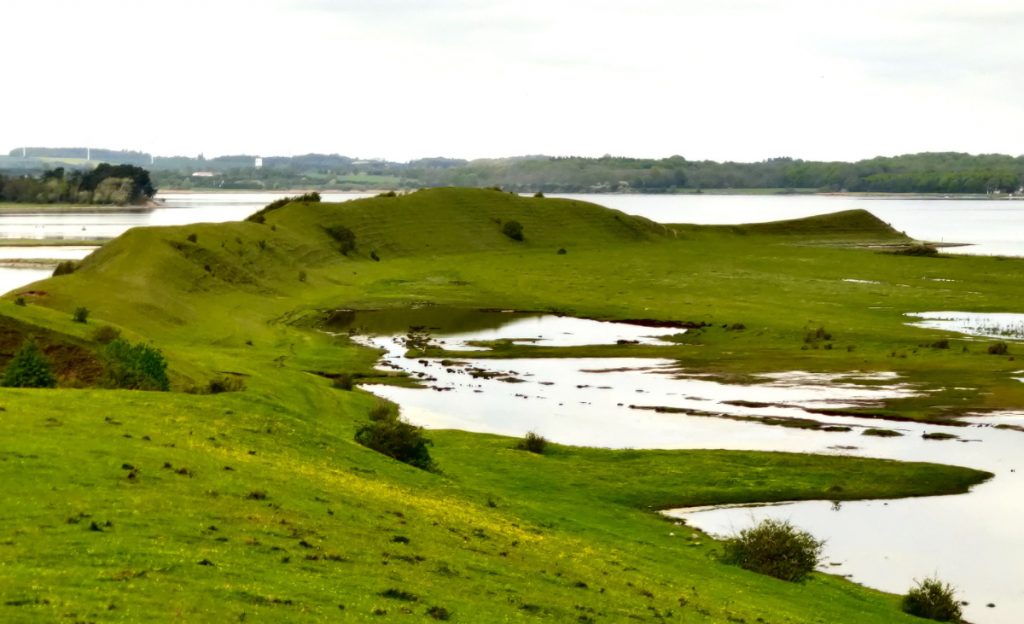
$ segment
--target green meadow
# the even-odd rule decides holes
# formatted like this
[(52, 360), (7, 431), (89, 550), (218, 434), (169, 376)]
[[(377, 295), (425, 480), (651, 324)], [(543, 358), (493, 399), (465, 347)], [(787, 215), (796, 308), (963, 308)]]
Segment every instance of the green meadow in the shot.
[[(1024, 294), (1021, 260), (990, 257), (911, 256), (892, 253), (913, 241), (860, 210), (755, 227), (663, 225), (583, 202), (518, 196), (493, 190), (435, 189), (337, 204), (293, 203), (265, 214), (264, 221), (133, 229), (91, 254), (74, 272), (31, 285), (0, 299), (0, 363), (6, 364), (23, 339), (32, 335), (53, 361), (59, 388), (0, 391), (0, 471), (6, 507), (0, 517), (0, 622), (364, 621), (555, 622), (912, 622), (893, 597), (820, 572), (803, 583), (786, 583), (721, 563), (716, 541), (654, 513), (659, 509), (691, 505), (811, 499), (847, 500), (960, 493), (991, 475), (964, 468), (829, 456), (723, 451), (614, 451), (553, 445), (543, 456), (516, 450), (514, 439), (454, 431), (430, 431), (437, 472), (420, 471), (355, 444), (354, 433), (380, 401), (366, 391), (336, 389), (325, 375), (349, 374), (379, 383), (410, 383), (375, 369), (376, 352), (315, 329), (326, 311), (436, 305), (554, 312), (593, 318), (671, 321), (694, 326), (668, 346), (621, 345), (555, 349), (498, 343), (494, 357), (669, 356), (686, 368), (740, 383), (776, 371), (896, 371), (922, 395), (890, 402), (873, 415), (943, 422), (971, 412), (1024, 406), (1024, 385), (1014, 379), (1015, 352), (990, 356), (986, 341), (907, 326), (906, 312), (934, 310), (1011, 311)], [(102, 389), (96, 328), (107, 325), (160, 349), (170, 363), (170, 393)], [(501, 232), (509, 219), (523, 224), (524, 241), (513, 241)], [(87, 324), (71, 320), (78, 307), (90, 310)], [(234, 392), (209, 393), (226, 379)]]

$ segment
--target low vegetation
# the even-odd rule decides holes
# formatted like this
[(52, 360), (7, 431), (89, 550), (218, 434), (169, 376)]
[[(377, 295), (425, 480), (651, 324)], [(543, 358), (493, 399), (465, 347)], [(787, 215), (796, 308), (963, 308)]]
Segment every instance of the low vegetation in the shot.
[(723, 561), (740, 566), (746, 569), (787, 581), (801, 581), (811, 574), (819, 563), (824, 543), (806, 532), (798, 529), (788, 522), (772, 519), (765, 519), (753, 528), (744, 529), (736, 536), (727, 540), (724, 545)]
[(936, 578), (927, 578), (916, 583), (903, 598), (902, 605), (903, 611), (915, 616), (943, 622), (961, 622), (962, 615), (961, 606), (955, 595), (955, 590), (951, 585), (944, 583)]
[(122, 339), (114, 339), (105, 346), (102, 353), (105, 371), (105, 378), (108, 385), (113, 388), (164, 391), (169, 389), (169, 379), (166, 372), (167, 363), (159, 349), (143, 343), (132, 344)]
[(369, 412), (370, 422), (360, 427), (355, 434), (355, 440), (360, 444), (399, 461), (424, 470), (434, 470), (435, 466), (428, 448), (432, 443), (425, 435), (422, 428), (412, 425), (401, 418), (393, 409), (386, 405), (379, 405)]
[(0, 381), (0, 385), (7, 387), (36, 388), (51, 388), (56, 386), (56, 379), (49, 361), (42, 353), (35, 341), (31, 340), (25, 342), (8, 364)]
[(521, 223), (515, 220), (508, 220), (503, 223), (502, 228), (502, 233), (509, 238), (516, 241), (523, 241), (524, 239), (523, 227)]
[(519, 440), (514, 448), (537, 454), (544, 454), (548, 444), (547, 439), (533, 431), (529, 431), (521, 440)]

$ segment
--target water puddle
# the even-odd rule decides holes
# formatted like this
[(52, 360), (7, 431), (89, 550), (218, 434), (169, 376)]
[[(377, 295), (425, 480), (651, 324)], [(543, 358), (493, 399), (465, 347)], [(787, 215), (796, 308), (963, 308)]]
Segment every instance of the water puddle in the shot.
[(908, 313), (907, 316), (922, 319), (909, 324), (916, 327), (952, 331), (969, 336), (989, 338), (1017, 340), (1024, 340), (1024, 314), (1018, 313), (980, 313), (972, 312), (941, 311), (933, 312)]
[[(405, 357), (408, 318), (398, 315), (378, 325), (373, 313), (352, 313), (348, 319), (332, 324), (331, 329), (355, 332), (356, 340), (383, 350), (382, 365), (403, 370), (421, 381), (427, 389), (373, 386), (369, 390), (400, 405), (404, 417), (419, 426), (521, 436), (531, 429), (558, 443), (611, 448), (722, 449), (801, 452), (850, 455), (962, 465), (991, 471), (998, 476), (968, 495), (884, 501), (845, 502), (837, 506), (827, 501), (703, 511), (679, 510), (667, 512), (715, 535), (729, 534), (769, 515), (788, 519), (827, 541), (827, 571), (847, 575), (864, 584), (900, 594), (916, 579), (936, 574), (960, 587), (971, 621), (997, 623), (1016, 621), (1024, 609), (1024, 575), (1019, 574), (1015, 554), (1024, 552), (1024, 461), (1020, 456), (1022, 414), (968, 418), (962, 427), (864, 419), (843, 410), (880, 406), (884, 400), (914, 395), (918, 390), (891, 372), (812, 373), (799, 371), (761, 375), (755, 384), (733, 384), (681, 370), (673, 360), (649, 358), (426, 359)], [(539, 315), (473, 311), (456, 320), (441, 308), (435, 321), (418, 316), (414, 325), (434, 328), (432, 341), (457, 351), (480, 340), (525, 339), (547, 345), (613, 344), (620, 340), (656, 341), (681, 330)], [(891, 435), (865, 435), (873, 427)]]

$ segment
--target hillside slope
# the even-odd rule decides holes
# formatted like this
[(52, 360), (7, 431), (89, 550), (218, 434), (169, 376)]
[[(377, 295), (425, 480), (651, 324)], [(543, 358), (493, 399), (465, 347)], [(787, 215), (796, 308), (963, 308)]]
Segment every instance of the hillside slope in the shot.
[[(373, 375), (374, 351), (294, 322), (320, 310), (432, 303), (563, 310), (595, 317), (713, 320), (716, 324), (678, 348), (702, 366), (730, 364), (753, 352), (758, 367), (804, 365), (808, 368), (890, 366), (891, 340), (918, 341), (920, 336), (866, 308), (864, 295), (832, 295), (853, 263), (869, 274), (925, 269), (919, 260), (853, 250), (758, 246), (761, 236), (706, 230), (702, 241), (591, 204), (514, 196), (494, 191), (441, 189), (334, 205), (299, 202), (269, 213), (266, 221), (134, 229), (86, 259), (75, 273), (33, 284), (25, 308), (2, 300), (4, 315), (85, 341), (94, 327), (108, 323), (165, 351), (175, 372), (175, 389), (204, 390), (207, 381), (227, 374), (245, 389), (221, 394), (154, 393), (74, 389), (5, 391), (0, 419), (0, 478), (7, 486), (7, 506), (0, 523), (0, 619), (13, 622), (260, 621), (271, 622), (425, 620), (533, 622), (843, 622), (873, 624), (914, 621), (898, 611), (897, 598), (820, 574), (804, 585), (787, 584), (718, 563), (714, 541), (650, 513), (655, 506), (786, 499), (890, 497), (962, 492), (990, 475), (966, 469), (840, 457), (712, 451), (600, 451), (556, 446), (543, 457), (515, 450), (509, 438), (454, 432), (431, 432), (441, 472), (422, 472), (361, 447), (352, 438), (378, 400), (365, 391), (337, 389), (318, 372)], [(874, 335), (854, 352), (801, 350), (805, 320), (827, 313), (848, 336)], [(992, 279), (979, 287), (992, 305), (1019, 292), (992, 261), (973, 258), (956, 270)], [(947, 365), (989, 370), (1003, 362), (942, 353)], [(342, 226), (354, 232), (356, 248), (346, 256), (326, 230)], [(497, 219), (521, 221), (526, 240), (515, 242), (502, 234)], [(73, 323), (69, 313), (79, 305), (93, 311), (88, 324)], [(745, 320), (751, 331), (718, 330), (724, 320)], [(889, 302), (905, 306), (910, 289), (893, 287)]]

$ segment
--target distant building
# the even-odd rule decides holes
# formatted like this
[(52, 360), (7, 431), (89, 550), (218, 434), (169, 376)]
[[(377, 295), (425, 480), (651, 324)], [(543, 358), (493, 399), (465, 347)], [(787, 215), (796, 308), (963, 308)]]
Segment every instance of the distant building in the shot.
[(263, 158), (261, 157), (256, 157), (254, 163), (254, 167), (257, 169), (261, 169), (263, 165)]
[(218, 174), (208, 171), (198, 171), (193, 173), (192, 173), (191, 177), (198, 178), (209, 178), (213, 177)]

